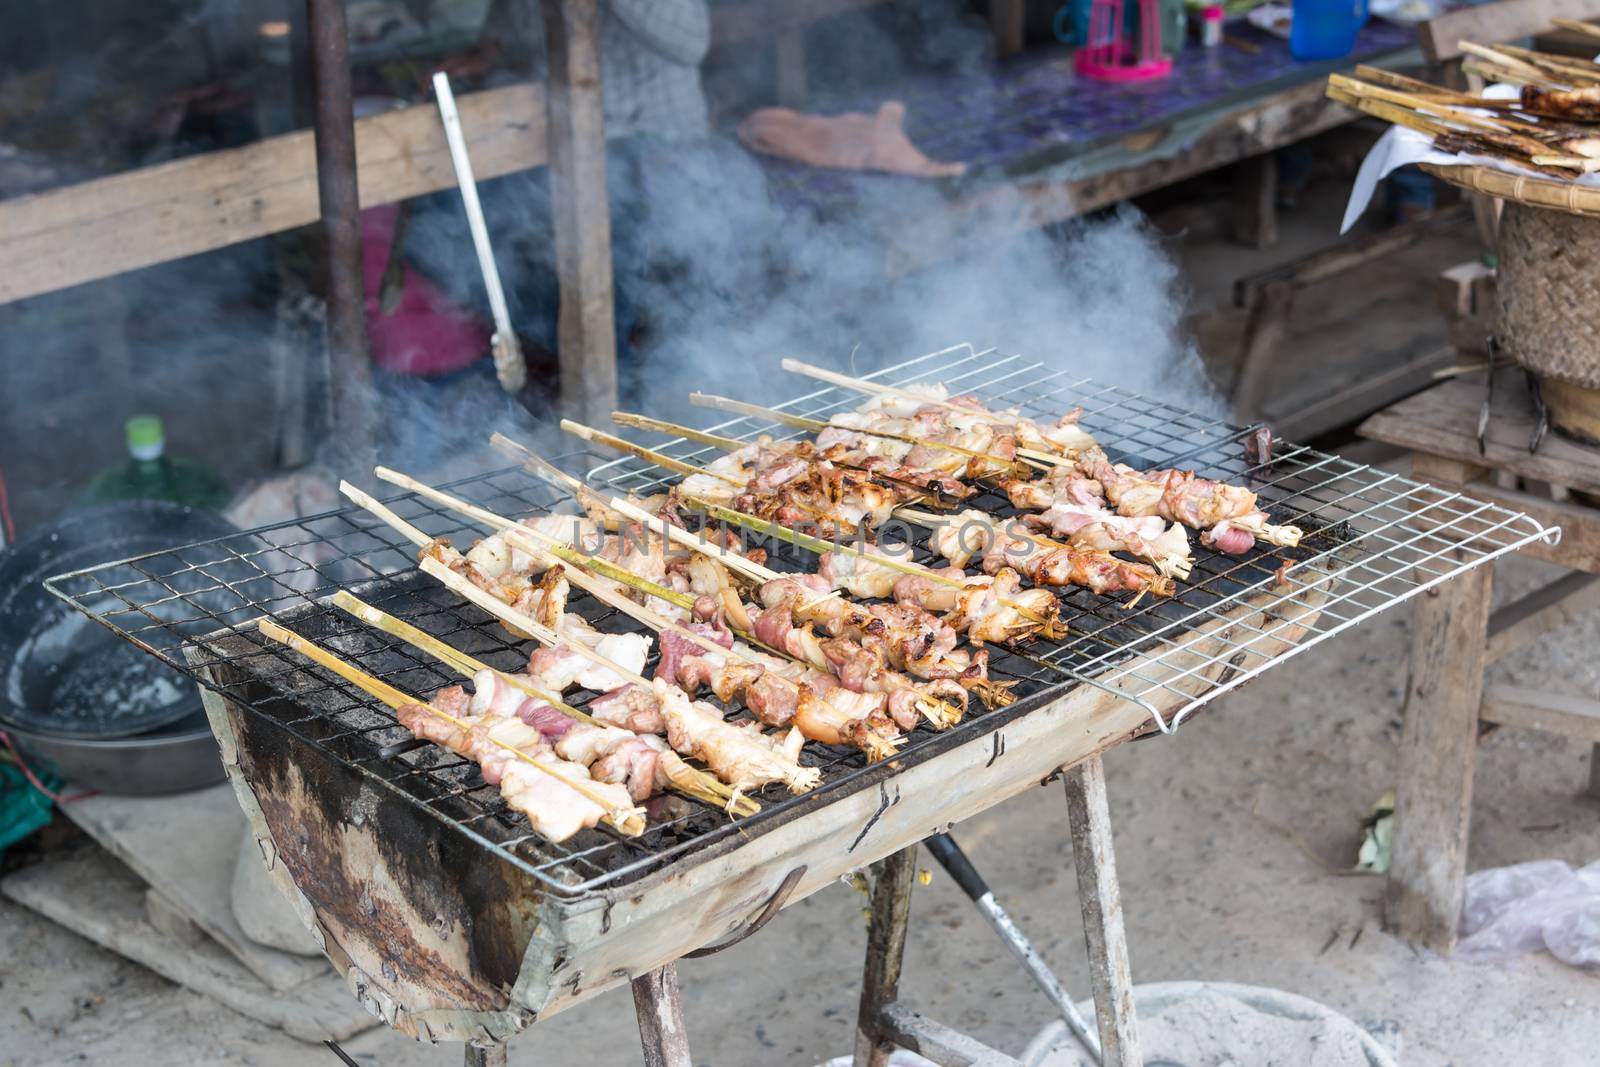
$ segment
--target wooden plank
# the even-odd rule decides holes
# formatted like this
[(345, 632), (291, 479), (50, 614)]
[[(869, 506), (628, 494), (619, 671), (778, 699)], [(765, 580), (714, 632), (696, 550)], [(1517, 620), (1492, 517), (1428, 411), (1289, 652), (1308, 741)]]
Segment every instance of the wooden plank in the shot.
[(1485, 664), (1491, 664), (1542, 636), (1567, 624), (1583, 613), (1600, 606), (1600, 577), (1592, 573), (1572, 572), (1494, 611), (1489, 620)]
[(378, 1022), (350, 997), (343, 980), (325, 967), (320, 975), (282, 991), (264, 983), (216, 942), (205, 936), (193, 942), (177, 941), (160, 932), (148, 921), (142, 880), (103, 850), (91, 848), (53, 854), (8, 876), (0, 885), (1, 895), (116, 953), (267, 1026), (278, 1028), (303, 1041), (343, 1040), (374, 1027)]
[(1389, 366), (1375, 373), (1348, 375), (1347, 384), (1303, 406), (1285, 411), (1278, 410), (1270, 403), (1262, 402), (1259, 417), (1269, 422), (1281, 439), (1301, 441), (1352, 424), (1375, 409), (1433, 385), (1435, 371), (1455, 365), (1459, 354), (1453, 347), (1444, 346), (1423, 352), (1409, 359), (1396, 358)]
[(712, 13), (712, 43), (714, 47), (756, 39), (765, 39), (792, 29), (858, 9), (873, 6), (887, 0), (786, 0), (780, 4), (768, 0), (743, 0), (745, 2), (714, 6)]
[(1089, 976), (1095, 1004), (1102, 1051), (1102, 1067), (1143, 1067), (1138, 1037), (1131, 970), (1115, 862), (1102, 759), (1097, 755), (1068, 771), (1065, 777), (1068, 814), (1089, 964)]
[(681, 994), (675, 965), (669, 964), (632, 980), (632, 989), (645, 1067), (693, 1067), (682, 1009)]
[[(1411, 661), (1401, 742), (1393, 852), (1386, 888), (1386, 925), (1400, 937), (1444, 953), (1453, 948), (1463, 894), (1471, 799), (1492, 567), (1478, 566), (1421, 594), (1415, 601)], [(1454, 562), (1465, 563), (1469, 558), (1458, 550)]]
[(916, 863), (916, 846), (912, 844), (874, 864), (870, 872), (870, 914), (862, 989), (859, 1005), (853, 1063), (855, 1067), (886, 1067), (897, 1043), (884, 1026), (883, 1010), (896, 1000), (907, 935)]
[(1463, 55), (1458, 43), (1464, 39), (1481, 44), (1497, 44), (1532, 35), (1553, 27), (1552, 19), (1556, 17), (1587, 19), (1600, 15), (1600, 0), (1502, 0), (1498, 2), (1460, 8), (1421, 23), (1418, 28), (1419, 42), (1428, 63), (1438, 63), (1459, 58)]
[(1483, 378), (1478, 373), (1447, 381), (1369, 417), (1359, 428), (1360, 434), (1414, 451), (1506, 471), (1528, 478), (1592, 492), (1600, 492), (1600, 462), (1596, 462), (1596, 450), (1575, 443), (1553, 433), (1546, 436), (1537, 453), (1528, 454), (1527, 447), (1534, 416), (1522, 370), (1510, 367), (1497, 378), (1485, 453), (1480, 456), (1476, 437), (1478, 417), (1484, 394)]
[[(897, 217), (881, 236), (885, 246), (885, 271), (891, 278), (941, 261), (975, 241), (991, 245), (1018, 234), (1085, 214), (1321, 133), (1360, 118), (1359, 113), (1327, 99), (1321, 80), (1277, 93), (1223, 115), (1182, 149), (1169, 156), (1107, 169), (1093, 175), (1062, 182), (995, 183), (965, 195), (918, 219)], [(1161, 141), (1162, 129), (1134, 134), (1141, 142), (1152, 133)]]
[(549, 56), (548, 129), (554, 238), (561, 295), (557, 331), (561, 406), (565, 416), (590, 425), (600, 425), (617, 406), (617, 382), (611, 227), (607, 186), (606, 140), (600, 69), (600, 13), (598, 0), (542, 0), (546, 41)]
[(1499, 685), (1488, 688), (1483, 695), (1479, 714), (1482, 721), (1508, 726), (1525, 728), (1593, 742), (1600, 745), (1600, 701), (1519, 686)]
[[(1558, 527), (1563, 533), (1555, 546), (1537, 540), (1518, 549), (1519, 553), (1589, 573), (1600, 573), (1600, 519), (1594, 508), (1561, 502), (1519, 491), (1502, 489), (1488, 481), (1468, 479), (1458, 482), (1449, 477), (1430, 472), (1429, 468), (1444, 464), (1460, 465), (1452, 461), (1417, 454), (1413, 462), (1419, 465), (1414, 472), (1419, 479), (1460, 491), (1478, 500), (1524, 514), (1543, 527)], [(1488, 530), (1487, 524), (1467, 520), (1453, 523), (1451, 529), (1456, 535), (1470, 535)], [(1411, 524), (1424, 529), (1428, 525), (1426, 515), (1411, 519)]]
[[(312, 132), (305, 130), (234, 149), (214, 152), (33, 195), (0, 201), (0, 256), (9, 267), (0, 274), (0, 304), (315, 223), (319, 215)], [(455, 182), (442, 127), (432, 103), (363, 118), (355, 124), (361, 204), (373, 206), (453, 187)], [(545, 94), (538, 85), (522, 84), (461, 96), (458, 102), (476, 172), (482, 180), (545, 164)]]
[(881, 1012), (882, 1028), (899, 1047), (907, 1049), (942, 1067), (1024, 1067), (1021, 1061), (1000, 1052), (968, 1035), (952, 1029), (899, 1004), (892, 1003), (885, 1006)]

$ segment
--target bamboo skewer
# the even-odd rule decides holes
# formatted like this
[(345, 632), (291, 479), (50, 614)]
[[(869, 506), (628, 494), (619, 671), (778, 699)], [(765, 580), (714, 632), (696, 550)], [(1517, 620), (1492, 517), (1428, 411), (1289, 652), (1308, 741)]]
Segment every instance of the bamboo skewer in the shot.
[[(333, 598), (336, 605), (363, 621), (416, 647), (467, 678), (473, 678), (480, 671), (489, 670), (502, 682), (554, 708), (578, 722), (603, 729), (618, 729), (561, 700), (559, 696), (531, 684), (526, 677), (500, 671), (454, 648), (440, 639), (374, 607), (341, 590)], [(665, 748), (661, 753), (671, 787), (690, 797), (724, 810), (730, 809), (728, 814), (752, 815), (760, 811), (760, 804), (746, 797), (735, 797), (735, 791), (711, 775), (690, 766), (677, 753)]]
[(1488, 62), (1508, 71), (1515, 72), (1520, 76), (1518, 80), (1532, 79), (1534, 83), (1549, 84), (1559, 88), (1570, 88), (1569, 85), (1553, 82), (1546, 71), (1535, 65), (1499, 49), (1481, 45), (1468, 41), (1459, 41), (1458, 47), (1463, 53)]
[(574, 421), (563, 419), (560, 424), (561, 429), (585, 441), (602, 444), (622, 452), (634, 455), (679, 474), (689, 476), (697, 474), (708, 475), (740, 488), (744, 487), (746, 483), (730, 476), (691, 465), (645, 447)]
[[(849, 427), (836, 427), (833, 423), (800, 416), (716, 395), (694, 392), (689, 394), (689, 400), (694, 405), (763, 419), (801, 429), (817, 432), (830, 428), (846, 429), (850, 432), (934, 448), (969, 457), (1012, 466), (1017, 462), (993, 454), (886, 430)], [(1022, 460), (1023, 464), (1042, 470), (1054, 465)]]
[(1553, 17), (1550, 21), (1558, 27), (1595, 37), (1600, 37), (1600, 25), (1575, 19), (1563, 17)]
[(1530, 155), (1546, 151), (1542, 143), (1531, 149), (1524, 143), (1518, 143), (1514, 135), (1465, 130), (1454, 128), (1408, 108), (1352, 93), (1330, 84), (1326, 91), (1328, 97), (1393, 123), (1426, 133), (1436, 138), (1452, 138), (1458, 141), (1484, 145), (1488, 154), (1499, 153), (1517, 157), (1516, 162), (1533, 170), (1554, 177), (1568, 177), (1562, 170), (1533, 162)]
[[(872, 555), (843, 544), (838, 544), (808, 535), (777, 523), (690, 496), (685, 502), (701, 507), (718, 520), (761, 528), (797, 546), (819, 554), (838, 552), (895, 570), (959, 589), (969, 588), (964, 581), (947, 576), (914, 561)], [(1054, 615), (1043, 617), (1031, 609), (1004, 597), (997, 597), (998, 602), (1014, 609), (1038, 624), (1041, 634), (1049, 640), (1059, 640), (1067, 636), (1067, 630)]]
[[(394, 709), (404, 706), (419, 706), (464, 732), (470, 729), (469, 725), (420, 699), (414, 698), (346, 662), (317, 644), (286, 629), (264, 617), (257, 626), (264, 635), (285, 645), (347, 681), (357, 686)], [(579, 781), (574, 781), (550, 764), (536, 759), (512, 745), (490, 738), (491, 743), (511, 753), (521, 761), (556, 779), (607, 812), (605, 819), (627, 836), (640, 836), (646, 827), (644, 810), (636, 807), (621, 809), (613, 807), (608, 799)]]
[[(566, 557), (580, 568), (598, 560), (576, 552), (557, 553), (551, 550), (562, 547), (555, 538), (457, 498), (388, 468), (379, 467), (374, 471), (378, 477), (441, 503), (518, 539), (524, 549), (535, 555)], [(644, 606), (619, 596), (580, 572), (569, 572), (570, 579), (599, 600), (660, 632), (669, 630), (715, 655), (732, 655), (754, 664), (765, 666), (755, 654), (736, 647), (730, 650)], [(941, 727), (953, 724), (954, 718), (959, 718), (958, 710), (930, 698), (920, 698), (919, 707), (933, 724)], [(630, 587), (641, 588), (651, 594), (666, 593), (671, 600), (682, 595), (613, 567), (618, 579)], [(886, 738), (869, 753), (875, 760), (892, 755), (898, 738)], [(808, 666), (826, 670), (826, 664), (812, 664), (778, 650), (771, 650), (775, 655)], [(779, 682), (799, 694), (800, 684), (774, 672)], [(842, 716), (823, 695), (817, 694), (816, 699)], [(931, 708), (920, 708), (924, 704), (935, 706)]]
[[(842, 374), (798, 360), (786, 358), (780, 362), (783, 369), (854, 391), (875, 395), (900, 397), (967, 415), (982, 415), (983, 412), (952, 403), (946, 400), (922, 397), (908, 390)], [(1060, 466), (1067, 459), (1064, 455), (1019, 448), (1017, 452), (1018, 456)]]

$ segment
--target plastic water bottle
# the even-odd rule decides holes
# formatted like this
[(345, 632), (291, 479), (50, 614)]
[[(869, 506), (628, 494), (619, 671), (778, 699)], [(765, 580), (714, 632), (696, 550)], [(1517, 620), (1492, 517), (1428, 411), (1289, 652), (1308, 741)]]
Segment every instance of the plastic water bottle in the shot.
[(1293, 0), (1290, 45), (1291, 54), (1298, 60), (1323, 60), (1343, 57), (1353, 49), (1356, 33), (1367, 19), (1367, 0)]
[(131, 418), (126, 422), (126, 437), (129, 459), (97, 474), (89, 483), (83, 497), (85, 502), (143, 499), (166, 500), (189, 506), (218, 511), (226, 507), (233, 493), (214, 472), (199, 463), (165, 455), (164, 425), (158, 416), (144, 415)]

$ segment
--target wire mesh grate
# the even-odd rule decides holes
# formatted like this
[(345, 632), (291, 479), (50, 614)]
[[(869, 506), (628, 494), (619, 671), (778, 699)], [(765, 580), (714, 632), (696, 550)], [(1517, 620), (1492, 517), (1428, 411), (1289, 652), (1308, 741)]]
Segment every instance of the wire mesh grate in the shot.
[[(1043, 418), (1076, 405), (1113, 458), (1145, 467), (1185, 465), (1211, 477), (1250, 482), (1279, 521), (1299, 521), (1309, 532), (1301, 547), (1231, 557), (1199, 550), (1194, 572), (1175, 597), (1128, 606), (1128, 597), (1062, 590), (1066, 640), (991, 652), (990, 676), (1013, 684), (1018, 701), (1003, 710), (975, 710), (961, 725), (940, 733), (922, 725), (909, 735), (894, 764), (868, 764), (858, 751), (808, 743), (802, 761), (824, 771), (821, 788), (794, 798), (773, 787), (758, 795), (763, 812), (734, 824), (712, 808), (687, 802), (654, 812), (644, 836), (630, 839), (602, 825), (558, 846), (533, 834), (468, 760), (411, 737), (385, 706), (255, 631), (264, 614), (419, 698), (461, 680), (430, 658), (334, 608), (326, 599), (341, 588), (502, 670), (522, 670), (530, 645), (415, 570), (414, 547), (362, 511), (338, 511), (58, 576), (46, 583), (53, 593), (198, 681), (517, 864), (562, 896), (574, 899), (637, 879), (691, 853), (732, 849), (795, 816), (997, 729), (1085, 683), (1107, 688), (1145, 708), (1155, 730), (1170, 731), (1197, 707), (1301, 650), (1473, 565), (1550, 534), (1526, 517), (1308, 449), (1289, 447), (1268, 467), (1252, 466), (1243, 454), (1244, 429), (1022, 360), (963, 347), (911, 361), (874, 377), (895, 382), (937, 381)], [(518, 516), (560, 508), (558, 492), (518, 469), (505, 469), (462, 479), (444, 488), (501, 515)], [(464, 544), (484, 533), (438, 505), (407, 493), (388, 504), (422, 532)], [(645, 495), (670, 482), (658, 469), (628, 459), (595, 466), (590, 481)], [(862, 399), (828, 387), (783, 405), (789, 411), (822, 418)], [(639, 630), (637, 624), (575, 590), (568, 606), (607, 630)], [(736, 418), (717, 429), (729, 437), (792, 433)], [(816, 558), (792, 548), (772, 561), (779, 570), (813, 566)], [(678, 440), (661, 449), (693, 463), (715, 454)], [(1005, 499), (991, 493), (974, 504), (1009, 515)], [(572, 470), (591, 465), (592, 457), (574, 453), (563, 461)], [(596, 694), (581, 692), (566, 699), (580, 707)], [(925, 541), (916, 545), (919, 559), (931, 558)]]

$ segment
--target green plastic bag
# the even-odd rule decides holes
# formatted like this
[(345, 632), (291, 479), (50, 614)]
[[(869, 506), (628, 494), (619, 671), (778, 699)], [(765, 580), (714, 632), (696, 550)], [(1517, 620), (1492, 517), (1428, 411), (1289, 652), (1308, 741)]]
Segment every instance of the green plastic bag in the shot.
[[(9, 763), (0, 763), (0, 858), (8, 847), (19, 842), (44, 826), (51, 820), (53, 804), (50, 798), (33, 786), (16, 766)], [(51, 774), (41, 779), (46, 787), (54, 791), (61, 785)]]

